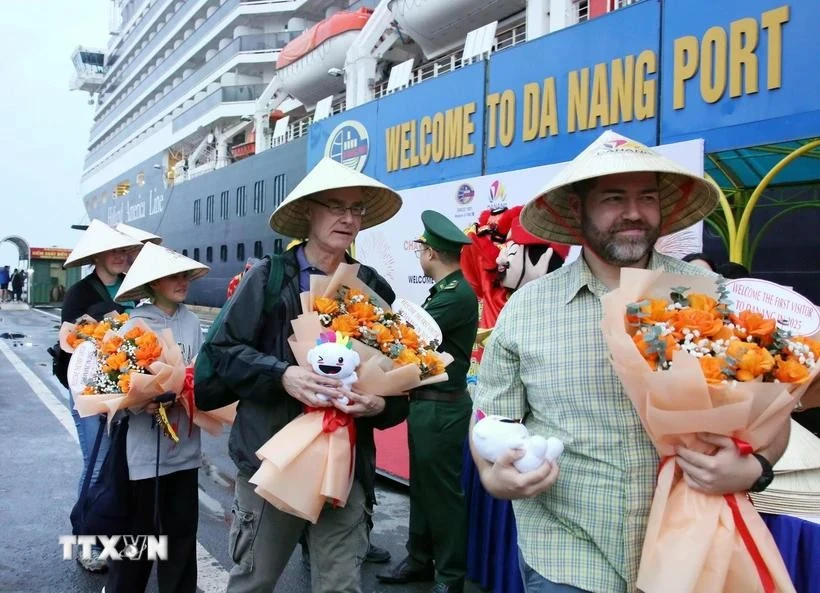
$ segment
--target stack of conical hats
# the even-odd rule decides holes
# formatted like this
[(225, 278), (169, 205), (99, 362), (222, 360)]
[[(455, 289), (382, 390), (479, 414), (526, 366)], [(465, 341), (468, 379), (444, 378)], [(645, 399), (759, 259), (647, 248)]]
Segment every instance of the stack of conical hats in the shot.
[(786, 452), (774, 467), (775, 478), (764, 492), (750, 494), (755, 507), (760, 512), (802, 516), (820, 520), (820, 439), (798, 423), (792, 419), (790, 440)]

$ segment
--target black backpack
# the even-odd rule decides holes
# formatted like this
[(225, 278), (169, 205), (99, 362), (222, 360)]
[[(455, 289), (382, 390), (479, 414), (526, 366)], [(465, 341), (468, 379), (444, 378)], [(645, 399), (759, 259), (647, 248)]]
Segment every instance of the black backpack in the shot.
[[(203, 344), (195, 361), (194, 374), (194, 381), (195, 401), (198, 408), (204, 411), (214, 410), (231, 404), (238, 401), (238, 397), (232, 390), (214, 371), (213, 364)], [(264, 312), (267, 317), (280, 300), (282, 288), (284, 284), (284, 258), (280, 255), (265, 256), (271, 261), (271, 268), (266, 290), (264, 302)], [(204, 343), (210, 343), (221, 325), (228, 306), (224, 305), (211, 325), (206, 335)]]
[(130, 533), (133, 509), (130, 493), (129, 474), (126, 449), (128, 422), (128, 415), (112, 424), (109, 448), (96, 481), (91, 482), (91, 478), (106, 425), (106, 415), (99, 415), (100, 424), (83, 483), (80, 495), (70, 514), (73, 535), (105, 535), (109, 536)]

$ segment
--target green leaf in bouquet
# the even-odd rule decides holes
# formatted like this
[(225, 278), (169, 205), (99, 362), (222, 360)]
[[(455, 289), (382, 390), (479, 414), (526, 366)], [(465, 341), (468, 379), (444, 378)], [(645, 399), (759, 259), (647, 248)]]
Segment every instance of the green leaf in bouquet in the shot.
[(671, 287), (670, 297), (673, 303), (679, 304), (683, 307), (688, 307), (690, 304), (686, 294), (690, 289), (689, 287)]

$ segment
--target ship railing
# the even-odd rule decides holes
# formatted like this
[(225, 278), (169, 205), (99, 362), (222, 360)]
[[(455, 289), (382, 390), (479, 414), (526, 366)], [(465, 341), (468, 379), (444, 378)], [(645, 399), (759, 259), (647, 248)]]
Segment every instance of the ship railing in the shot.
[[(157, 0), (148, 10), (135, 25), (133, 29), (125, 34), (121, 39), (119, 45), (115, 52), (121, 56), (125, 56), (132, 52), (136, 45), (147, 31), (148, 25), (156, 22), (153, 18), (170, 6), (173, 0)], [(110, 78), (109, 86), (116, 83), (122, 79), (122, 73), (112, 72), (112, 78)], [(161, 37), (161, 33), (156, 35), (152, 42), (156, 42)], [(146, 49), (151, 45), (150, 41)], [(136, 61), (131, 64), (135, 64)]]
[(268, 85), (261, 84), (228, 86), (216, 90), (172, 120), (172, 131), (176, 132), (193, 122), (197, 121), (215, 108), (225, 103), (256, 101)]
[(573, 8), (575, 12), (575, 22), (580, 23), (589, 20), (589, 4), (588, 0), (572, 0)]
[[(421, 65), (413, 70), (407, 86), (411, 86), (436, 77), (442, 74), (459, 69), (464, 66), (462, 59), (463, 48), (443, 56), (431, 62)], [(493, 52), (499, 51), (517, 45), (526, 41), (526, 27), (524, 23), (501, 32), (497, 35), (492, 47)], [(375, 98), (380, 98), (392, 93), (387, 91), (387, 80), (377, 84), (374, 90)]]
[(92, 163), (94, 163), (107, 151), (130, 136), (138, 129), (162, 112), (166, 112), (175, 105), (183, 101), (188, 96), (195, 94), (193, 89), (202, 85), (203, 81), (212, 75), (240, 53), (267, 51), (278, 51), (283, 46), (279, 45), (289, 36), (276, 33), (259, 34), (237, 37), (228, 45), (219, 52), (198, 71), (186, 79), (151, 107), (120, 130), (93, 148), (88, 154), (85, 161), (86, 169)]
[[(274, 139), (272, 135), (268, 135), (262, 142), (266, 142), (268, 148), (282, 145), (294, 139), (307, 135), (310, 126), (313, 122), (313, 114), (309, 114), (289, 123), (287, 132), (283, 135)], [(345, 109), (345, 101), (344, 97), (340, 97), (331, 104), (330, 116), (343, 112)]]
[[(125, 105), (129, 97), (137, 98), (147, 89), (157, 86), (173, 67), (179, 63), (180, 57), (184, 55), (209, 33), (213, 33), (214, 25), (239, 5), (239, 0), (228, 0), (218, 9), (178, 47), (153, 70), (148, 72), (147, 76), (142, 82), (138, 83), (118, 105), (114, 105), (110, 102), (101, 109), (100, 117), (93, 126), (91, 133), (92, 137), (96, 134), (105, 129), (121, 115), (128, 107), (132, 108), (137, 104)], [(140, 56), (147, 56), (153, 59), (153, 52), (161, 42), (167, 43), (172, 41), (161, 31), (140, 52)], [(122, 72), (123, 87), (125, 87), (125, 79), (133, 73), (142, 63), (143, 59), (135, 60)], [(123, 92), (125, 88), (121, 88), (111, 99)]]

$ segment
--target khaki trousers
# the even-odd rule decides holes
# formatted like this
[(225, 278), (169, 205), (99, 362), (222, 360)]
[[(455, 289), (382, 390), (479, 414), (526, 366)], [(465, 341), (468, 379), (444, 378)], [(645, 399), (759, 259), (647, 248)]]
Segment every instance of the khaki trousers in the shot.
[(254, 492), (255, 486), (248, 482), (249, 476), (240, 472), (237, 476), (233, 509), (233, 522), (229, 532), (229, 553), (234, 563), (230, 572), (227, 593), (271, 593), (289, 560), (306, 525), (311, 564), (311, 593), (361, 593), (361, 568), (368, 548), (367, 525), (367, 512), (364, 492), (358, 481), (354, 482), (345, 508), (335, 508), (327, 504), (315, 525), (310, 525), (304, 520), (280, 511), (265, 501)]

